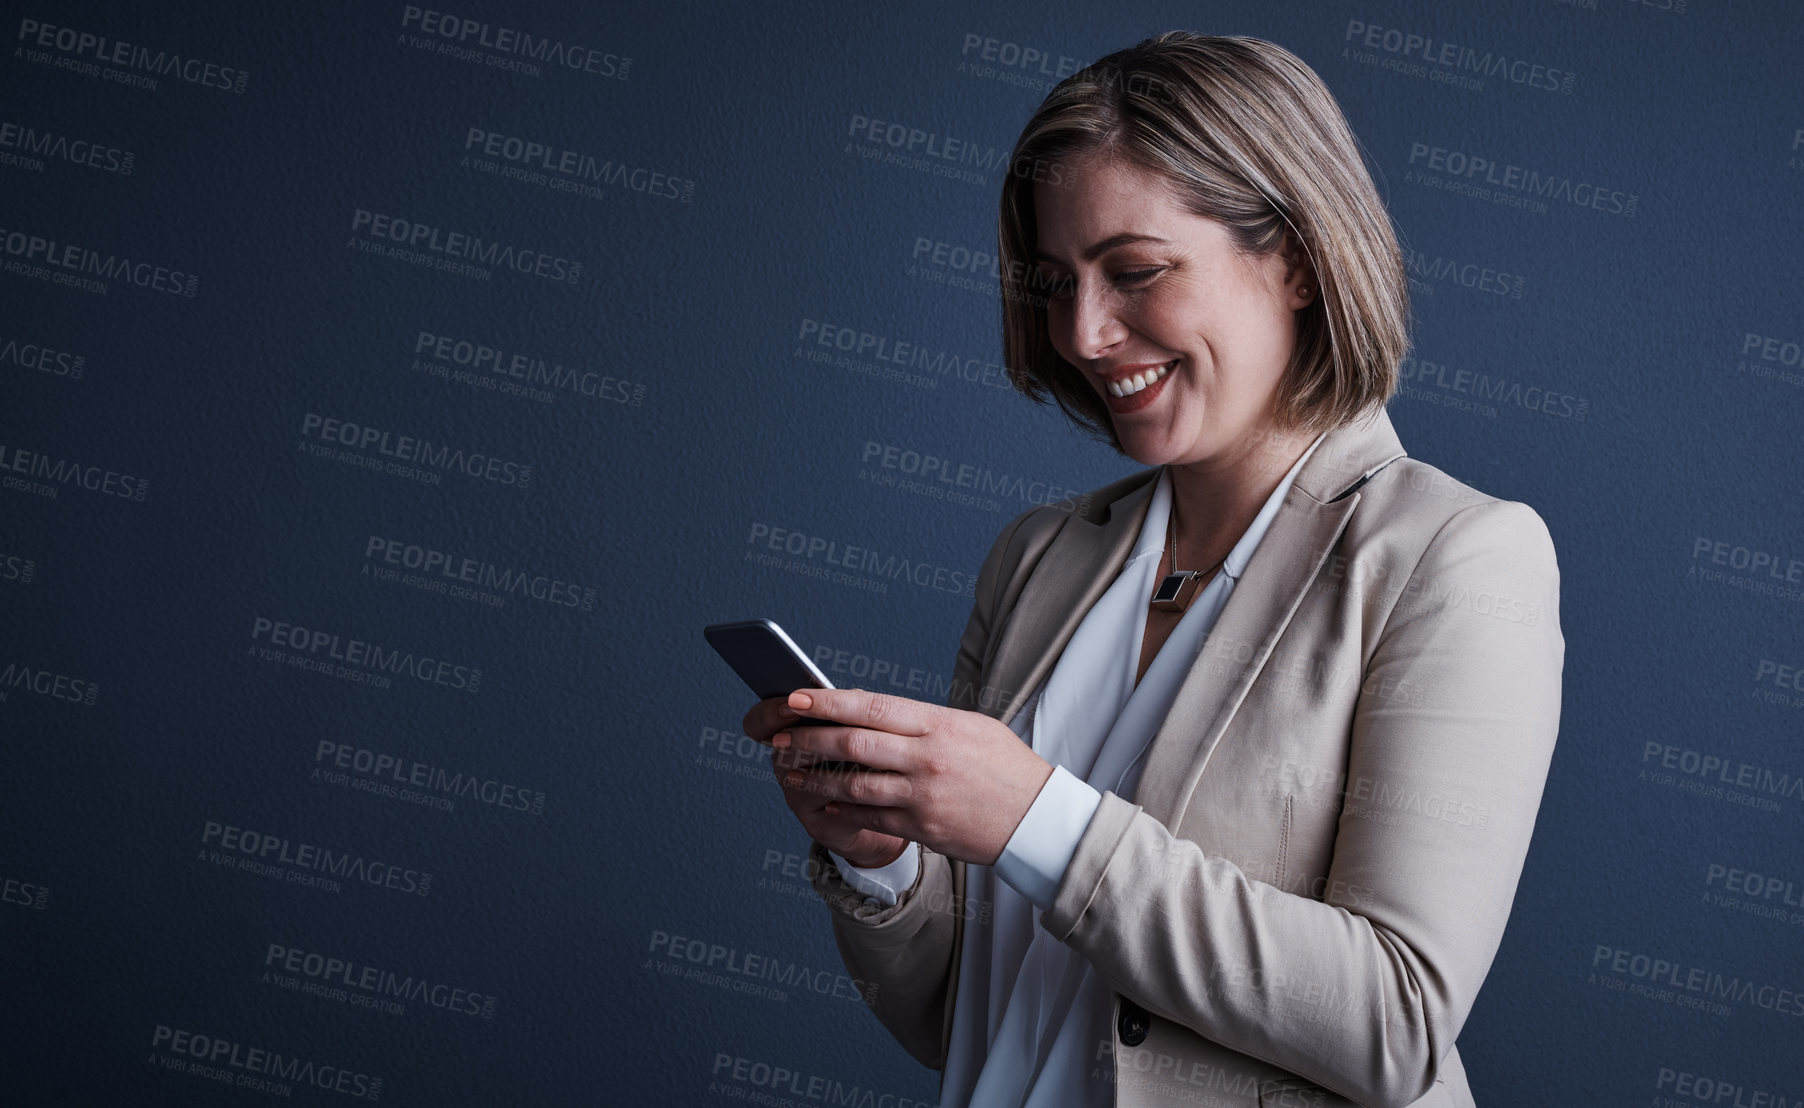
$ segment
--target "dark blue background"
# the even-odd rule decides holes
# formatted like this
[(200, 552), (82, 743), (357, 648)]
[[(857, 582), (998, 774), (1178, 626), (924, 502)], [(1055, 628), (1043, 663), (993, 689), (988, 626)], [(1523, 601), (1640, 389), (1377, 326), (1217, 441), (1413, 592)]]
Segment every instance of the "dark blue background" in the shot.
[[(1799, 1018), (1736, 1003), (1721, 1017), (1599, 987), (1590, 976), (1599, 945), (1804, 991), (1798, 925), (1712, 905), (1711, 864), (1804, 880), (1797, 793), (1765, 811), (1646, 781), (1649, 742), (1789, 776), (1804, 773), (1804, 693), (1770, 702), (1760, 664), (1804, 665), (1800, 601), (1703, 576), (1699, 542), (1804, 558), (1798, 364), (1744, 362), (1745, 335), (1801, 341), (1799, 17), (1784, 3), (1143, 4), (1122, 15), (1089, 4), (611, 8), (459, 0), (446, 11), (631, 58), (624, 80), (562, 69), (525, 75), (409, 47), (402, 4), (8, 4), (0, 121), (133, 151), (130, 175), (56, 160), (0, 165), (0, 227), (199, 275), (192, 299), (113, 280), (102, 294), (0, 272), (0, 444), (149, 479), (142, 502), (66, 485), (53, 497), (0, 489), (0, 661), (97, 684), (92, 706), (11, 686), (0, 701), (0, 880), (48, 890), (40, 908), (0, 902), (0, 1053), (17, 1103), (234, 1103), (269, 1096), (162, 1068), (152, 1032), (176, 1027), (382, 1077), (384, 1103), (721, 1103), (722, 1056), (931, 1103), (938, 1083), (853, 1002), (794, 988), (780, 1001), (656, 972), (668, 934), (839, 974), (825, 907), (792, 869), (808, 842), (737, 730), (749, 696), (700, 638), (703, 623), (770, 615), (812, 652), (842, 650), (946, 681), (970, 596), (866, 574), (876, 592), (745, 560), (772, 527), (973, 575), (998, 530), (1033, 499), (962, 505), (872, 482), (871, 442), (1082, 491), (1137, 469), (1013, 392), (946, 373), (922, 388), (797, 356), (811, 320), (992, 364), (1000, 360), (998, 299), (911, 272), (918, 239), (994, 251), (998, 171), (973, 184), (849, 153), (853, 116), (890, 120), (1006, 152), (1044, 91), (972, 73), (967, 34), (1033, 47), (1079, 64), (1170, 27), (1271, 38), (1314, 66), (1342, 103), (1413, 260), (1414, 357), (1584, 402), (1583, 419), (1495, 403), (1416, 377), (1389, 408), (1407, 451), (1488, 493), (1532, 504), (1560, 552), (1567, 659), (1562, 733), (1510, 929), (1459, 1045), (1481, 1104), (1649, 1104), (1665, 1068), (1798, 1098)], [(433, 486), (306, 455), (298, 446), (309, 411), (533, 464), (526, 489), (452, 474)], [(427, 897), (358, 884), (327, 894), (204, 862), (209, 819), (432, 872)], [(495, 995), (492, 1020), (413, 1003), (399, 1017), (279, 989), (260, 980), (272, 942)], [(477, 694), (406, 678), (383, 690), (251, 657), (258, 616), (445, 658), (484, 672)], [(513, 596), (496, 609), (364, 576), (372, 535), (559, 577), (596, 591), (589, 611)], [(359, 207), (581, 261), (574, 284), (510, 272), (475, 281), (351, 249)], [(540, 816), (460, 798), (448, 813), (314, 780), (320, 741), (349, 744), (545, 793)], [(562, 393), (543, 404), (410, 371), (419, 332), (456, 336), (613, 376), (637, 403)], [(593, 198), (482, 174), (462, 164), (471, 127), (540, 141), (694, 182), (686, 200), (609, 185)], [(1532, 212), (1421, 186), (1413, 143), (1470, 152), (1637, 195), (1633, 218), (1558, 201)], [(170, 79), (137, 89), (23, 55), (21, 19), (56, 24), (248, 71), (241, 94)], [(1471, 91), (1351, 57), (1350, 19), (1572, 71), (1570, 93), (1488, 79)], [(1448, 263), (1520, 277), (1519, 298), (1444, 279)], [(82, 355), (80, 380), (20, 363), (27, 343)], [(336, 1093), (299, 1085), (293, 1100), (332, 1103)]]

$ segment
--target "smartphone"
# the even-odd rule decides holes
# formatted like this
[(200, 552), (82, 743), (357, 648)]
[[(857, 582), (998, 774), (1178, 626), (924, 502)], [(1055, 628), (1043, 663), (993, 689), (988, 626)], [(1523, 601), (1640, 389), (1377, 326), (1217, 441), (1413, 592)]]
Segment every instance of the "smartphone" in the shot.
[[(768, 619), (751, 620), (712, 624), (704, 628), (704, 637), (759, 699), (784, 696), (798, 688), (836, 688), (780, 626)], [(810, 768), (869, 771), (871, 767), (851, 761), (821, 760)], [(839, 727), (839, 722), (803, 717), (794, 721), (794, 725), (821, 724)]]

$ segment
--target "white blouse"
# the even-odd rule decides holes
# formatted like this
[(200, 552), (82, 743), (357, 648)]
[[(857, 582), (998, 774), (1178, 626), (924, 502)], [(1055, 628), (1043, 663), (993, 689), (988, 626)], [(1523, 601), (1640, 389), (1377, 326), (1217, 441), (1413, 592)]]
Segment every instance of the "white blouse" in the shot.
[[(953, 1025), (941, 1094), (943, 1108), (1003, 1104), (1034, 1108), (1106, 1107), (1113, 1100), (1112, 1064), (1100, 1067), (1098, 1051), (1113, 1043), (1111, 991), (1086, 960), (1038, 925), (1105, 789), (1132, 800), (1147, 748), (1210, 631), (1302, 465), (1322, 440), (1319, 435), (1283, 478), (1211, 580), (1184, 613), (1137, 686), (1134, 682), (1152, 589), (1164, 554), (1171, 499), (1170, 472), (1162, 467), (1138, 541), (1116, 580), (1087, 613), (1049, 675), (1010, 720), (1010, 728), (1055, 768), (993, 867), (966, 864), (967, 899), (980, 911), (965, 924)], [(898, 859), (883, 867), (862, 869), (829, 852), (846, 882), (880, 904), (891, 905), (919, 876), (919, 845), (911, 843)], [(982, 921), (981, 905), (993, 906), (988, 923)]]

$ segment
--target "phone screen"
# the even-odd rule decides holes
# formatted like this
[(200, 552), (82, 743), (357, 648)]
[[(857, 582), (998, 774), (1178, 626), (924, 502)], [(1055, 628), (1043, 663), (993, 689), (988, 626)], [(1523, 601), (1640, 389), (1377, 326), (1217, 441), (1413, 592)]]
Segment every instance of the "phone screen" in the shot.
[[(780, 626), (767, 618), (709, 625), (703, 629), (706, 639), (760, 700), (784, 696), (798, 688), (836, 688)], [(816, 768), (831, 770), (872, 770), (861, 763), (824, 760), (814, 764)], [(805, 726), (811, 723), (838, 726), (837, 721), (803, 718), (795, 720), (795, 725)]]

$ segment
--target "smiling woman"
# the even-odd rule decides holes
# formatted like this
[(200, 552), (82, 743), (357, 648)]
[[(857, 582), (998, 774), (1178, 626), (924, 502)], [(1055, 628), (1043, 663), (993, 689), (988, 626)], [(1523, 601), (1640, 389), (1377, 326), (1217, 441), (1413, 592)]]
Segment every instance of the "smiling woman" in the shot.
[[(1017, 142), (1001, 196), (1004, 360), (1014, 384), (1145, 467), (1080, 498), (1023, 512), (1001, 531), (982, 564), (945, 706), (863, 691), (812, 689), (758, 702), (744, 717), (747, 735), (768, 740), (785, 801), (812, 838), (812, 873), (848, 971), (873, 985), (873, 1012), (915, 1059), (942, 1071), (941, 1103), (961, 1105), (1475, 1105), (1455, 1043), (1498, 948), (1525, 858), (1558, 729), (1564, 654), (1555, 550), (1540, 516), (1407, 457), (1384, 411), (1408, 346), (1406, 282), (1397, 241), (1339, 107), (1307, 65), (1267, 41), (1169, 32), (1102, 59), (1054, 87)], [(808, 769), (819, 760), (859, 761), (870, 771)]]
[[(1215, 38), (1175, 32), (1101, 60), (1053, 90), (1018, 139), (999, 203), (999, 272), (1004, 276), (1004, 359), (1021, 391), (1039, 401), (1050, 396), (1080, 425), (1122, 450), (1111, 418), (1069, 351), (1059, 348), (1061, 304), (1072, 300), (1079, 264), (1104, 282), (1096, 291), (1126, 300), (1157, 280), (1168, 263), (1159, 248), (1185, 255), (1193, 291), (1205, 277), (1271, 281), (1295, 289), (1294, 316), (1280, 321), (1288, 356), (1276, 394), (1275, 415), (1318, 430), (1348, 422), (1393, 391), (1396, 366), (1407, 352), (1408, 289), (1398, 242), (1350, 130), (1332, 95), (1305, 63), (1273, 44), (1247, 38)], [(1079, 209), (1102, 212), (1106, 229), (1071, 225), (1067, 217)], [(1058, 171), (1024, 175), (1022, 166), (1053, 166)], [(1224, 289), (1217, 304), (1247, 301)]]

